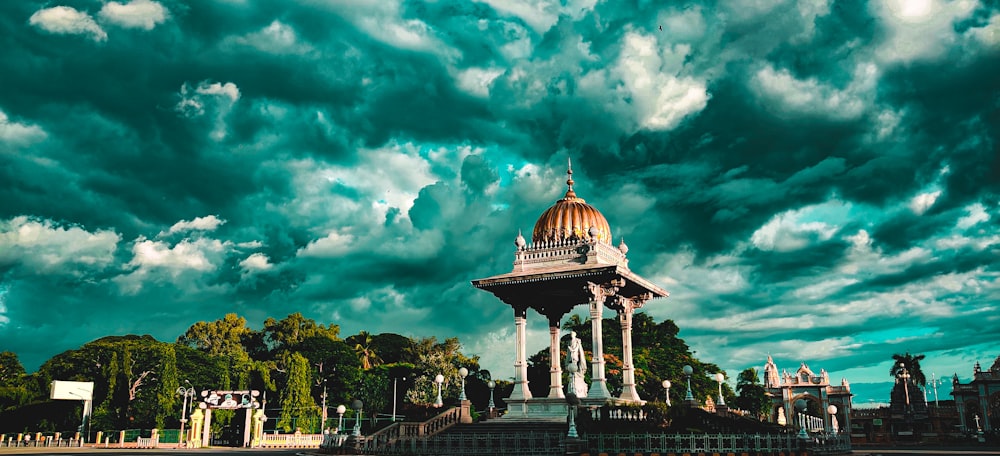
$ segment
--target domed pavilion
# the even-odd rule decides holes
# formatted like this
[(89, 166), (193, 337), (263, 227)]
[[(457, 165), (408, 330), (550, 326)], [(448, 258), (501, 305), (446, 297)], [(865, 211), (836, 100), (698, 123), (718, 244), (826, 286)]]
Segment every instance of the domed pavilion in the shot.
[[(530, 244), (519, 232), (515, 240), (515, 258), (512, 272), (472, 281), (473, 286), (490, 292), (513, 309), (515, 329), (514, 389), (507, 401), (509, 418), (565, 417), (565, 398), (562, 386), (562, 369), (559, 332), (562, 318), (580, 304), (589, 306), (592, 331), (591, 383), (585, 398), (581, 398), (583, 404), (599, 406), (606, 402), (642, 404), (636, 389), (632, 352), (631, 322), (634, 311), (652, 299), (669, 296), (668, 292), (629, 270), (627, 256), (628, 248), (623, 241), (617, 247), (612, 244), (612, 235), (609, 223), (600, 212), (574, 193), (571, 167), (568, 168), (567, 193), (541, 214), (534, 226)], [(535, 399), (529, 391), (527, 377), (526, 329), (528, 308), (548, 319), (550, 338), (550, 385), (548, 397)], [(614, 399), (607, 388), (602, 335), (602, 320), (605, 307), (616, 312), (621, 325), (623, 346), (622, 392)]]

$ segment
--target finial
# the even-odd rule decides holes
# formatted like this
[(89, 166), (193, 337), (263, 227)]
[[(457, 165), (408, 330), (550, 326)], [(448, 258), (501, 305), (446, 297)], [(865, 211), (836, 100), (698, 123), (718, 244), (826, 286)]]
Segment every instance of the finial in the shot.
[(567, 173), (568, 177), (566, 182), (568, 187), (567, 191), (564, 198), (575, 198), (576, 195), (573, 189), (574, 182), (572, 178), (572, 173), (573, 173), (571, 165), (571, 158), (567, 157), (568, 165)]
[(526, 245), (526, 241), (522, 234), (521, 230), (519, 228), (518, 235), (515, 240), (515, 245), (518, 249), (519, 250), (524, 250), (524, 249)]

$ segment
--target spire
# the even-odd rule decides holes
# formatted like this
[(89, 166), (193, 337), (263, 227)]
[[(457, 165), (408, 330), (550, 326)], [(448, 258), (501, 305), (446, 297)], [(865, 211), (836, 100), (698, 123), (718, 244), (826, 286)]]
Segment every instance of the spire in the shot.
[(568, 157), (567, 181), (566, 181), (568, 188), (564, 198), (575, 198), (577, 197), (573, 189), (574, 182), (572, 178), (572, 173), (573, 173), (571, 165), (571, 158)]

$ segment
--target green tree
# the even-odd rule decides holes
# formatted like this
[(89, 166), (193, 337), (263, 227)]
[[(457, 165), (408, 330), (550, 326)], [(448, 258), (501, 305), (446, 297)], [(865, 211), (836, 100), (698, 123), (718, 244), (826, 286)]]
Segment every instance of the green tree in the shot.
[(265, 320), (263, 332), (265, 342), (272, 351), (279, 351), (298, 344), (307, 338), (321, 336), (335, 341), (339, 339), (340, 327), (331, 323), (328, 327), (321, 324), (317, 324), (314, 320), (306, 318), (299, 312), (295, 312), (280, 321), (270, 317)]
[(246, 319), (234, 313), (229, 313), (219, 320), (208, 322), (201, 321), (194, 324), (182, 335), (178, 337), (177, 343), (183, 345), (203, 351), (214, 356), (232, 356), (247, 355), (243, 343), (245, 338), (250, 336), (253, 331), (246, 326)]
[(375, 350), (374, 346), (374, 338), (371, 333), (362, 330), (358, 335), (354, 337), (355, 342), (354, 349), (364, 370), (367, 370), (382, 363), (381, 360)]
[(897, 377), (902, 371), (904, 367), (914, 383), (921, 387), (926, 385), (926, 378), (920, 366), (920, 361), (925, 359), (925, 355), (911, 355), (908, 351), (904, 355), (896, 354), (891, 355), (894, 361), (890, 371), (890, 376)]
[(756, 417), (760, 418), (768, 413), (770, 402), (767, 392), (763, 385), (760, 381), (758, 372), (756, 368), (748, 368), (740, 372), (737, 381), (737, 390), (738, 394), (735, 404), (737, 408), (753, 413)]
[(283, 363), (287, 368), (288, 378), (284, 389), (281, 393), (282, 410), (276, 426), (289, 432), (296, 428), (300, 428), (304, 432), (317, 432), (320, 422), (320, 411), (312, 397), (311, 391), (312, 383), (309, 361), (301, 354), (293, 352), (286, 356)]

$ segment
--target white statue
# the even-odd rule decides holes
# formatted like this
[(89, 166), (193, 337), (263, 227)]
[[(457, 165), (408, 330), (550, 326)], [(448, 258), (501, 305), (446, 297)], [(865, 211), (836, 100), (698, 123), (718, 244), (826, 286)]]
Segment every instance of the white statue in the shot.
[(584, 378), (587, 368), (587, 363), (582, 344), (575, 331), (571, 331), (568, 349), (568, 354), (569, 362), (573, 364), (576, 368), (570, 374), (570, 384), (573, 391), (578, 397), (586, 397), (587, 393), (587, 386)]

